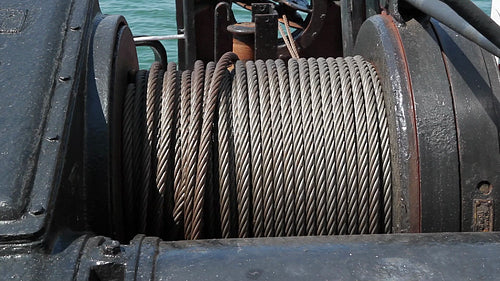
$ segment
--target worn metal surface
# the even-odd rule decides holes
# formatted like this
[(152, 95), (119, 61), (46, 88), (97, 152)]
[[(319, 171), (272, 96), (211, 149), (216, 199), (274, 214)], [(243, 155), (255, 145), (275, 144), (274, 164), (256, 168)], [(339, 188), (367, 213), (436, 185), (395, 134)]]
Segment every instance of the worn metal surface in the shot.
[[(88, 77), (91, 88), (95, 82), (96, 92), (94, 97), (91, 91), (87, 103), (87, 110), (89, 114), (87, 124), (87, 165), (87, 184), (90, 188), (88, 196), (95, 208), (89, 210), (93, 217), (98, 218), (101, 212), (108, 208), (109, 216), (108, 222), (101, 226), (109, 229), (105, 232), (99, 229), (99, 233), (111, 233), (113, 237), (123, 238), (123, 231), (121, 199), (122, 195), (121, 150), (121, 132), (122, 106), (129, 74), (138, 70), (138, 62), (132, 34), (124, 18), (120, 16), (107, 16), (101, 20), (97, 26), (94, 37), (91, 60), (89, 64), (93, 69), (93, 73)], [(105, 221), (99, 218), (98, 221)]]
[[(82, 138), (82, 126), (74, 128), (72, 123), (82, 119), (83, 115), (75, 114), (73, 109), (78, 104), (77, 95), (85, 86), (79, 79), (84, 72), (85, 57), (79, 54), (88, 52), (87, 45), (81, 43), (89, 40), (89, 26), (94, 15), (93, 2), (52, 1), (33, 1), (29, 3), (20, 3), (16, 1), (2, 1), (2, 8), (15, 8), (27, 11), (25, 21), (16, 34), (0, 33), (0, 44), (2, 48), (0, 55), (0, 97), (2, 101), (0, 108), (0, 132), (2, 140), (0, 144), (0, 165), (2, 172), (0, 179), (0, 218), (0, 241), (38, 239), (50, 225), (50, 221), (53, 217), (53, 205), (59, 190), (81, 185), (82, 179), (82, 159), (81, 150), (74, 150), (69, 142), (70, 132), (77, 140)], [(68, 212), (68, 216), (83, 212), (84, 206), (78, 206)], [(69, 196), (67, 202), (74, 202)], [(74, 197), (79, 192), (73, 191)], [(41, 8), (49, 6), (54, 9)]]
[[(405, 0), (409, 3), (429, 16), (434, 18), (463, 36), (495, 55), (500, 57), (500, 48), (495, 45), (482, 34), (475, 29), (468, 21), (462, 18), (463, 14), (459, 15), (452, 9), (441, 1), (437, 0)], [(463, 1), (468, 3), (477, 9), (479, 9), (471, 1)], [(490, 18), (487, 16), (483, 13), (484, 17)], [(496, 23), (492, 22), (492, 24), (496, 26)]]
[(278, 14), (274, 9), (274, 5), (270, 4), (254, 3), (252, 6), (252, 19), (255, 23), (254, 54), (255, 59), (272, 59), (276, 57), (277, 53), (277, 36)]
[(420, 21), (414, 20), (408, 21), (404, 27), (400, 27), (399, 30), (405, 51), (408, 68), (412, 86), (418, 144), (421, 201), (422, 231), (426, 232), (445, 231), (460, 231), (460, 189), (457, 133), (455, 125), (455, 115), (448, 77), (443, 60), (440, 47), (435, 34), (428, 20), (424, 19)]
[[(460, 164), (461, 219), (461, 231), (472, 231), (474, 227), (473, 200), (491, 200), (495, 202), (500, 202), (500, 193), (497, 189), (500, 185), (500, 138), (498, 133), (500, 126), (500, 93), (498, 73), (492, 56), (473, 43), (434, 20), (432, 24), (436, 32), (441, 46), (452, 94), (454, 107), (458, 141), (458, 149)], [(496, 203), (495, 208), (496, 213), (500, 213), (500, 207)], [(500, 229), (500, 222), (495, 222), (495, 229)]]
[(343, 44), (343, 56), (348, 56), (353, 55), (353, 51), (356, 38), (359, 30), (365, 18), (365, 10), (364, 5), (361, 1), (345, 0), (340, 1), (341, 13), (342, 38)]
[(162, 242), (157, 238), (138, 235), (129, 244), (124, 245), (105, 237), (84, 235), (74, 237), (69, 241), (61, 241), (49, 249), (35, 248), (18, 251), (16, 255), (6, 256), (4, 250), (0, 255), (0, 274), (14, 280), (199, 280), (201, 276), (206, 280), (325, 280), (329, 279), (358, 280), (388, 279), (407, 280), (491, 280), (500, 274), (500, 270), (497, 265), (500, 261), (500, 237), (498, 233), (443, 233), (439, 234), (365, 235), (357, 236), (239, 239), (168, 242)]
[(215, 13), (214, 20), (215, 24), (214, 31), (214, 56), (213, 61), (217, 61), (225, 53), (231, 51), (232, 41), (231, 34), (227, 32), (228, 26), (236, 23), (236, 22), (231, 6), (228, 2), (219, 2), (215, 8)]
[(405, 54), (397, 28), (391, 16), (383, 16), (379, 15), (366, 20), (359, 32), (359, 37), (355, 47), (355, 53), (363, 55), (369, 61), (374, 64), (381, 79), (385, 102), (388, 110), (389, 132), (391, 144), (393, 195), (393, 232), (420, 232), (420, 183), (419, 164), (416, 133), (416, 128), (410, 78), (407, 67)]
[[(155, 276), (168, 276), (174, 279), (193, 280), (198, 278), (201, 270), (207, 279), (230, 280), (234, 279), (291, 280), (325, 280), (329, 279), (356, 280), (390, 279), (405, 280), (454, 280), (495, 278), (499, 270), (495, 263), (498, 259), (498, 234), (481, 235), (461, 234), (434, 234), (432, 235), (386, 235), (339, 237), (286, 238), (242, 240), (220, 240), (192, 242), (160, 243)], [(219, 270), (222, 264), (225, 270)], [(189, 266), (196, 263), (196, 267)]]
[[(364, 236), (226, 240), (186, 242), (160, 242), (159, 238), (138, 236), (126, 246), (102, 236), (82, 235), (91, 231), (122, 238), (120, 213), (126, 201), (121, 199), (120, 180), (120, 168), (112, 165), (106, 158), (119, 161), (121, 151), (119, 135), (121, 120), (117, 104), (129, 78), (127, 72), (137, 69), (132, 37), (121, 17), (103, 18), (95, 1), (32, 1), (28, 3), (7, 0), (2, 2), (1, 14), (12, 15), (13, 19), (2, 21), (0, 29), (0, 110), (0, 172), (0, 220), (0, 276), (14, 280), (91, 280), (212, 279), (382, 279), (494, 279), (499, 275), (500, 237), (498, 233)], [(397, 26), (389, 16), (374, 16), (361, 29), (357, 50), (369, 57), (382, 77), (390, 119), (394, 181), (398, 188), (394, 191), (394, 231), (434, 231), (451, 229), (484, 231), (497, 229), (498, 188), (499, 96), (498, 68), (492, 56), (466, 43), (438, 24), (413, 20), (405, 26)], [(303, 74), (306, 66), (311, 68), (310, 80), (318, 77), (314, 61), (302, 64)], [(270, 89), (276, 91), (284, 72), (269, 83)], [(312, 107), (312, 120), (319, 122), (321, 110)], [(300, 75), (292, 75), (291, 86), (300, 87)], [(274, 71), (272, 65), (261, 65), (260, 71)], [(279, 116), (277, 108), (271, 107), (271, 115)], [(321, 99), (317, 95), (310, 98), (318, 104)], [(389, 1), (388, 6), (395, 7), (398, 1)], [(328, 5), (335, 11), (335, 4), (329, 0)], [(319, 75), (321, 88), (326, 80)], [(209, 119), (204, 125), (208, 129), (212, 124)], [(420, 206), (420, 183), (423, 197)], [(434, 138), (436, 132), (446, 136)], [(310, 214), (321, 208), (310, 208)], [(311, 87), (319, 87), (316, 80)]]
[(244, 61), (251, 60), (255, 58), (254, 54), (255, 48), (255, 22), (245, 22), (243, 23), (238, 23), (228, 26), (227, 30), (232, 33), (233, 39), (233, 44), (232, 51), (237, 55), (239, 59)]

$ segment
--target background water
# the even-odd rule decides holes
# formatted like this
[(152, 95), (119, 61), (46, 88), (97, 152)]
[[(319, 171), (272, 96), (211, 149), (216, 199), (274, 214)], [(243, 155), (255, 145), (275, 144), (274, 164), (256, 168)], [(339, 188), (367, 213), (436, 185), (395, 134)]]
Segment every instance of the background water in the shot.
[[(177, 34), (176, 28), (175, 7), (175, 0), (100, 0), (100, 4), (102, 12), (108, 14), (119, 14), (125, 16), (134, 35), (168, 35)], [(138, 54), (141, 68), (147, 68), (154, 60), (153, 54), (148, 47), (139, 47)], [(167, 51), (168, 60), (177, 62), (177, 41), (162, 41)], [(233, 4), (235, 15), (238, 21), (249, 21), (250, 17), (250, 13), (241, 9)], [(489, 15), (491, 7), (491, 0), (476, 0), (475, 3)]]

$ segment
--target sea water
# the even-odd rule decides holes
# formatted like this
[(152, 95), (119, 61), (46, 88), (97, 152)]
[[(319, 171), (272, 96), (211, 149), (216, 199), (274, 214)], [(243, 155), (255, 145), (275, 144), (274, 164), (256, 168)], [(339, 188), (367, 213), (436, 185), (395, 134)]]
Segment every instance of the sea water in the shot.
[[(100, 4), (102, 12), (108, 14), (119, 14), (124, 16), (128, 22), (131, 29), (134, 35), (170, 35), (177, 34), (176, 23), (175, 0), (100, 0)], [(147, 47), (138, 47), (138, 54), (141, 68), (146, 68), (153, 62), (154, 58), (152, 51)], [(162, 41), (166, 49), (169, 61), (177, 62), (177, 41)], [(249, 12), (240, 8), (233, 4), (235, 15), (238, 21), (249, 21), (251, 16)], [(491, 0), (476, 0), (475, 3), (484, 11), (489, 15), (491, 7)]]

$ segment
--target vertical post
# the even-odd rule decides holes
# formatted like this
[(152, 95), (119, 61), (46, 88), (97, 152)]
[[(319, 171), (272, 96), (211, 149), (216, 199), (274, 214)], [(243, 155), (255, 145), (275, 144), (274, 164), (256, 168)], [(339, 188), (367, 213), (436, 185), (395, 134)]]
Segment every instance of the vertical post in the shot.
[(342, 31), (343, 51), (343, 55), (346, 56), (353, 55), (353, 51), (356, 38), (359, 30), (365, 18), (365, 11), (364, 2), (360, 1), (348, 0), (340, 0), (341, 12)]
[(255, 59), (272, 59), (276, 58), (277, 54), (277, 36), (278, 14), (274, 9), (274, 5), (269, 3), (252, 3), (252, 17), (255, 24), (255, 44), (254, 42), (255, 50)]
[(185, 65), (186, 69), (192, 69), (194, 65), (196, 58), (196, 45), (195, 22), (195, 9), (194, 0), (183, 0), (183, 7), (184, 5), (183, 14), (184, 19), (185, 51)]
[[(184, 34), (184, 27), (183, 6), (183, 0), (176, 0), (176, 16), (177, 30), (177, 34)], [(178, 64), (181, 69), (184, 69), (185, 45), (185, 40), (178, 40), (177, 42), (178, 48), (177, 52), (178, 58)]]
[(192, 69), (193, 66), (196, 59), (196, 45), (195, 22), (195, 9), (194, 0), (176, 0), (176, 14), (177, 20), (178, 34), (184, 34), (184, 40), (178, 40), (178, 51), (179, 65), (180, 69)]
[(226, 52), (231, 51), (232, 47), (232, 36), (228, 30), (228, 26), (236, 23), (233, 12), (232, 13), (231, 5), (227, 2), (221, 2), (216, 5), (215, 9), (214, 22), (215, 27), (214, 28), (215, 33), (214, 36), (214, 61), (218, 61), (219, 58)]

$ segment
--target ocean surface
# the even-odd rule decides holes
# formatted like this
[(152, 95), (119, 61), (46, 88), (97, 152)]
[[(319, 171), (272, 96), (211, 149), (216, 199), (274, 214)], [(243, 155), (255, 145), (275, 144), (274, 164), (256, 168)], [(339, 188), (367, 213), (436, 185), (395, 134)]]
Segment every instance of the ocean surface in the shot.
[[(102, 12), (108, 14), (119, 14), (124, 16), (128, 22), (134, 35), (169, 35), (176, 34), (175, 1), (171, 0), (100, 0), (100, 4)], [(146, 68), (155, 60), (152, 52), (148, 47), (139, 47), (138, 54), (141, 68)], [(162, 41), (167, 51), (168, 60), (177, 62), (177, 41)], [(235, 16), (238, 21), (248, 21), (251, 17), (250, 13), (233, 4), (233, 8), (235, 12)], [(491, 7), (491, 0), (476, 0), (475, 3), (484, 11), (489, 15)]]

